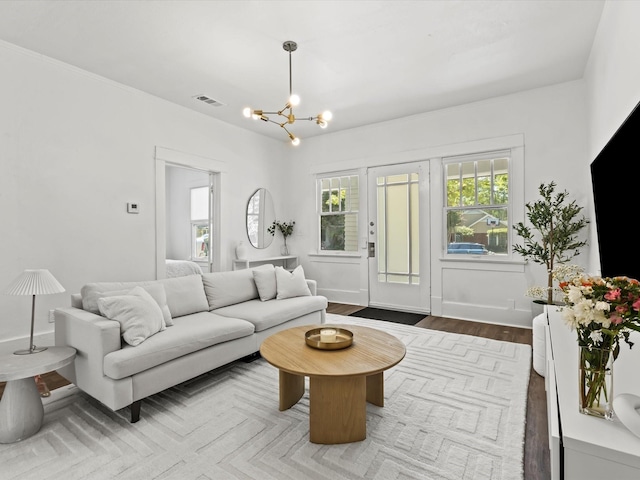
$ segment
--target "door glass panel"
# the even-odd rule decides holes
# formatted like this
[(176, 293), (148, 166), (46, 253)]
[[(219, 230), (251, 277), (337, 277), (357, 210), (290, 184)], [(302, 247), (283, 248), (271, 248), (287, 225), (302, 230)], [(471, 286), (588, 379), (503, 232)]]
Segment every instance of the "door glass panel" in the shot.
[(407, 183), (408, 179), (408, 175), (406, 174), (398, 174), (400, 175), (395, 175), (387, 176), (386, 179), (386, 183), (388, 184), (403, 183)]
[(377, 253), (378, 282), (419, 284), (419, 207), (419, 198), (418, 173), (377, 177)]
[(408, 184), (402, 185), (387, 186), (387, 202), (388, 214), (386, 227), (387, 233), (387, 253), (388, 257), (387, 262), (388, 272), (409, 274), (409, 264), (408, 237), (409, 233), (408, 202)]
[[(377, 188), (377, 234), (376, 255), (378, 259), (378, 265), (377, 269), (379, 273), (387, 274), (386, 273), (386, 205), (385, 185)], [(378, 180), (378, 184), (384, 185), (384, 177), (380, 177)], [(385, 282), (384, 278), (379, 281)]]
[(409, 278), (408, 276), (400, 275), (389, 274), (388, 276), (387, 274), (387, 281), (388, 283), (392, 283), (409, 284)]
[(410, 187), (411, 224), (411, 271), (413, 274), (420, 275), (420, 258), (419, 253), (420, 249), (419, 234), (419, 186), (417, 182), (417, 177)]

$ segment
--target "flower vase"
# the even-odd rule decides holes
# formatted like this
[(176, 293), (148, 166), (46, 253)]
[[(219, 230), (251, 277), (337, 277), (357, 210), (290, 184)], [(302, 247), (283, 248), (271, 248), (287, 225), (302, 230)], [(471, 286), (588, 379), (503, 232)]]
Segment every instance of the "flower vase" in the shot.
[(285, 244), (282, 246), (281, 247), (281, 255), (283, 256), (287, 256), (289, 255), (289, 251), (288, 247), (285, 242)]
[(590, 415), (611, 420), (613, 415), (613, 366), (614, 360), (612, 350), (599, 348), (579, 347), (579, 376), (578, 381), (579, 385), (579, 411), (584, 414)]

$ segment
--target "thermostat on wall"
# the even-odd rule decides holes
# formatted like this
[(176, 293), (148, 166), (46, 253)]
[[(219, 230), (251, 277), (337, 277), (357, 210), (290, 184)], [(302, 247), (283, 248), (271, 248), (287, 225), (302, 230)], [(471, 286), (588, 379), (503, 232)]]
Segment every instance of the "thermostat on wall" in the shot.
[(135, 214), (139, 213), (139, 204), (137, 203), (127, 203), (127, 212), (130, 213), (135, 213)]

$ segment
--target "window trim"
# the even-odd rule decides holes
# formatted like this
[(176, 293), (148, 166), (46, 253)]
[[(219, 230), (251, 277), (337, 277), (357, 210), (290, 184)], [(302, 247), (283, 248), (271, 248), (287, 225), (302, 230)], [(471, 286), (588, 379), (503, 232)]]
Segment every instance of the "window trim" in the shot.
[[(513, 147), (459, 155), (442, 157), (441, 162), (442, 206), (441, 259), (457, 261), (486, 262), (513, 262), (512, 246), (513, 242), (513, 235), (511, 225), (518, 221), (513, 219), (513, 206), (517, 196), (514, 191), (514, 176), (517, 171), (515, 167), (519, 157), (516, 152), (519, 148)], [(455, 210), (479, 210), (483, 208), (507, 208), (507, 253), (489, 256), (477, 254), (454, 254), (448, 253), (448, 231), (447, 226), (448, 212)], [(478, 178), (478, 167), (477, 162), (485, 160), (491, 160), (501, 157), (508, 157), (507, 171), (508, 175), (507, 183), (508, 193), (508, 203), (492, 203), (488, 205), (478, 205), (478, 184), (475, 185), (475, 205), (461, 205), (454, 207), (449, 206), (447, 197), (448, 191), (447, 166), (454, 163), (474, 162), (474, 179)], [(494, 167), (492, 163), (491, 168), (491, 176), (494, 177)], [(461, 179), (464, 174), (460, 173)], [(493, 198), (493, 189), (491, 194)]]
[[(360, 256), (359, 248), (361, 229), (362, 186), (363, 182), (361, 173), (356, 170), (346, 170), (348, 171), (330, 172), (315, 175), (315, 188), (316, 220), (316, 255), (323, 256)], [(336, 216), (339, 215), (355, 215), (357, 232), (356, 238), (358, 239), (357, 243), (356, 250), (328, 250), (322, 249), (322, 242), (321, 237), (322, 231), (321, 224), (323, 216)], [(339, 212), (322, 212), (322, 188), (321, 184), (322, 180), (338, 178), (339, 179), (345, 177), (356, 177), (358, 180), (358, 201), (354, 204), (350, 198), (349, 205), (349, 209)], [(352, 210), (354, 206), (357, 210)]]

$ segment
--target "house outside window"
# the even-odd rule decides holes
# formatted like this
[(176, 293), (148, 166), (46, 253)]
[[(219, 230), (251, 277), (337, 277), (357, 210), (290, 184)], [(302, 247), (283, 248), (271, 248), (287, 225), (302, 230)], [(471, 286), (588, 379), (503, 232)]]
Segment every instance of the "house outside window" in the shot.
[(209, 214), (209, 187), (198, 187), (190, 189), (190, 210), (191, 230), (192, 260), (204, 260), (208, 259), (210, 249)]
[(509, 250), (509, 233), (511, 228), (509, 221), (509, 176), (510, 154), (509, 150), (484, 154), (444, 159), (443, 166), (446, 197), (445, 201), (446, 237), (444, 242), (447, 255), (507, 255)]
[(319, 243), (321, 251), (331, 252), (355, 252), (358, 248), (358, 231), (359, 191), (359, 175), (345, 175), (335, 177), (321, 178), (317, 180), (318, 206), (320, 228)]

